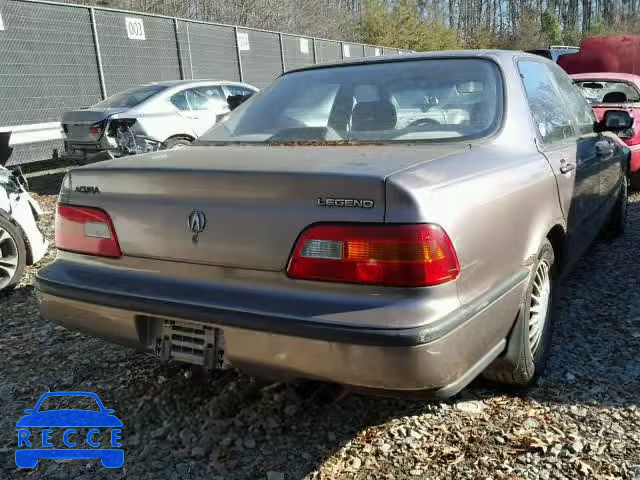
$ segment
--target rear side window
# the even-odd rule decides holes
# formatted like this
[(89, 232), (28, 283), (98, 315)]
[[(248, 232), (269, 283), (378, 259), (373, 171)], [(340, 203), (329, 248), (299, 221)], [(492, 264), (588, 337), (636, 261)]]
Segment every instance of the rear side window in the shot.
[(550, 74), (544, 63), (530, 60), (517, 62), (522, 79), (527, 99), (534, 122), (540, 137), (545, 145), (549, 145), (560, 142), (575, 135), (570, 115), (564, 102), (550, 77)]
[(185, 90), (176, 94), (171, 97), (170, 101), (178, 110), (183, 111), (189, 111), (190, 109), (185, 93)]
[(248, 89), (248, 88), (236, 85), (225, 85), (226, 89), (228, 90), (229, 94), (233, 96), (238, 95), (244, 96), (247, 95), (251, 95), (255, 93), (253, 90)]
[(220, 104), (226, 104), (221, 88), (216, 86), (207, 86), (205, 87), (199, 87), (185, 90), (172, 96), (170, 100), (175, 107), (182, 111), (199, 111), (210, 110), (216, 108), (220, 108)]
[(226, 101), (220, 87), (216, 86), (205, 86), (188, 90), (185, 92), (192, 110), (210, 110), (220, 106), (223, 102), (226, 106)]
[(148, 86), (138, 87), (118, 93), (96, 104), (94, 107), (101, 108), (132, 108), (151, 98), (153, 96), (165, 90), (167, 87), (163, 85), (150, 85)]
[(572, 116), (575, 120), (577, 130), (579, 135), (593, 133), (593, 126), (596, 118), (591, 107), (586, 100), (577, 87), (566, 74), (562, 69), (554, 64), (546, 65), (551, 72)]

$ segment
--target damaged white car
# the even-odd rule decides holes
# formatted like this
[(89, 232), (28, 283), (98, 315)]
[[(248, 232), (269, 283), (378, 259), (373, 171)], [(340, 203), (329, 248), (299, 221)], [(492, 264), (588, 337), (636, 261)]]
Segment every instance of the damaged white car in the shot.
[(28, 185), (26, 180), (19, 169), (10, 170), (2, 166), (8, 158), (9, 151), (7, 145), (3, 150), (0, 144), (0, 291), (13, 287), (19, 282), (26, 266), (36, 263), (45, 255), (48, 243), (38, 228), (36, 221), (42, 213), (42, 209), (27, 191)]

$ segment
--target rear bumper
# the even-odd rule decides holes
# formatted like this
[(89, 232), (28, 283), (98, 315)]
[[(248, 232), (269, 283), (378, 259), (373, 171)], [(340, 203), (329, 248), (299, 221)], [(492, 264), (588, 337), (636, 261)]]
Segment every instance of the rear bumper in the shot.
[(95, 142), (77, 142), (65, 140), (64, 143), (64, 151), (61, 158), (68, 160), (82, 160), (90, 158), (90, 157), (106, 150), (112, 149), (115, 147), (111, 145), (105, 140), (103, 135), (102, 139)]
[(232, 365), (251, 372), (288, 378), (309, 378), (349, 385), (354, 387), (387, 391), (426, 392), (438, 398), (456, 394), (492, 362), (504, 350), (506, 337), (512, 325), (523, 294), (528, 272), (520, 273), (474, 305), (454, 311), (441, 320), (422, 327), (397, 329), (341, 325), (311, 321), (307, 318), (279, 317), (267, 314), (147, 298), (124, 292), (107, 295), (94, 289), (62, 284), (55, 277), (55, 269), (48, 271), (46, 267), (40, 271), (36, 282), (41, 313), (46, 319), (148, 352), (153, 350), (154, 322), (162, 322), (163, 318), (189, 320), (213, 325), (223, 330), (227, 354)]

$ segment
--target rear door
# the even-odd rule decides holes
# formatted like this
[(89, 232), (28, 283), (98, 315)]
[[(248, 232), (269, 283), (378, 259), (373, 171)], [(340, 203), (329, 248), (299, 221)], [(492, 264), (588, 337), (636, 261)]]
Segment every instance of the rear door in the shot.
[(192, 111), (186, 95), (186, 89), (171, 96), (169, 100), (172, 105), (176, 108), (177, 114), (174, 119), (175, 125), (173, 132), (186, 134), (196, 137), (196, 133), (193, 127), (195, 113)]
[(229, 112), (229, 108), (222, 88), (218, 85), (213, 85), (209, 86), (202, 86), (186, 89), (173, 95), (170, 100), (173, 105), (178, 109), (180, 117), (184, 120), (189, 130), (196, 138), (200, 136), (216, 124), (216, 120), (219, 115), (223, 115)]
[(559, 196), (567, 224), (569, 254), (577, 258), (593, 239), (594, 229), (592, 215), (597, 209), (601, 200), (599, 170), (594, 148), (594, 136), (576, 131), (575, 121), (556, 84), (548, 67), (548, 62), (527, 59), (518, 61), (519, 68), (535, 127), (537, 131), (539, 148), (548, 160), (555, 174), (558, 186)]
[(569, 77), (557, 65), (548, 65), (574, 120), (584, 154), (592, 156), (597, 167), (599, 179), (600, 193), (598, 208), (606, 211), (600, 212), (601, 216), (608, 214), (605, 207), (609, 205), (611, 200), (617, 192), (617, 188), (621, 179), (621, 171), (618, 145), (608, 136), (595, 134), (593, 127), (597, 119), (591, 107)]
[(219, 116), (225, 115), (230, 112), (229, 106), (226, 98), (225, 93), (220, 85), (212, 85), (198, 87), (191, 90), (187, 97), (190, 102), (192, 109), (198, 116), (194, 126), (197, 136), (200, 136), (215, 125)]

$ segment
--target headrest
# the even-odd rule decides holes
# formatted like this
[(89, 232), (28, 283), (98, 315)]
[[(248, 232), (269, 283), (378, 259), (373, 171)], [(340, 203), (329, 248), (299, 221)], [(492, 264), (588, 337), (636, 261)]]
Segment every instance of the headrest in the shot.
[(397, 121), (397, 116), (396, 111), (393, 105), (390, 101), (373, 101), (371, 102), (365, 102), (357, 103), (353, 109), (351, 123), (351, 130), (356, 131), (372, 131), (387, 130), (395, 128)]
[(625, 93), (616, 91), (612, 92), (610, 92), (606, 94), (603, 98), (602, 103), (624, 103), (627, 101), (627, 97)]

